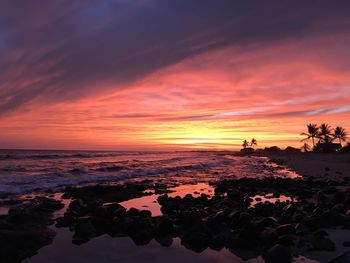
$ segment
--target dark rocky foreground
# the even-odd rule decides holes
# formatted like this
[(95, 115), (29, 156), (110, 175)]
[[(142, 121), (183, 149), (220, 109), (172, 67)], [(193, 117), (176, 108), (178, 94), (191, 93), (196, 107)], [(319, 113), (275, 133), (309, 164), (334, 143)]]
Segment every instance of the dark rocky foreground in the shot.
[[(267, 262), (291, 262), (293, 254), (308, 250), (323, 251), (332, 251), (336, 248), (324, 229), (335, 228), (350, 229), (350, 189), (345, 182), (327, 181), (328, 182), (300, 179), (265, 178), (259, 179), (224, 180), (214, 183), (215, 193), (213, 197), (202, 194), (198, 199), (189, 194), (183, 198), (177, 197), (168, 197), (166, 193), (157, 198), (164, 215), (153, 218), (150, 211), (132, 208), (128, 210), (117, 203), (148, 194), (150, 189), (160, 193), (166, 192), (166, 185), (154, 184), (151, 180), (120, 185), (90, 186), (75, 188), (67, 188), (63, 197), (73, 199), (64, 215), (56, 220), (56, 227), (69, 227), (74, 233), (72, 243), (79, 245), (103, 234), (107, 234), (113, 237), (128, 236), (138, 245), (147, 245), (153, 238), (164, 246), (171, 246), (173, 237), (179, 237), (183, 246), (199, 253), (207, 248), (219, 250), (225, 247), (233, 252), (237, 250), (247, 250), (256, 255), (262, 255)], [(21, 205), (11, 210), (9, 214), (0, 218), (0, 257), (8, 262), (19, 262), (24, 258), (32, 256), (39, 248), (48, 244), (52, 241), (54, 234), (47, 226), (52, 222), (52, 212), (63, 207), (60, 202), (45, 198), (33, 199), (28, 205)], [(252, 206), (253, 196), (271, 194), (277, 199), (282, 194), (293, 198), (295, 202), (259, 202)], [(330, 262), (334, 263), (350, 262), (350, 253), (346, 253)]]
[(28, 257), (35, 255), (37, 250), (42, 247), (51, 243), (55, 236), (55, 232), (47, 227), (54, 222), (52, 219), (52, 213), (57, 210), (63, 208), (63, 204), (58, 201), (46, 198), (36, 198), (28, 202), (24, 203), (12, 209), (10, 209), (8, 215), (0, 216), (0, 262), (19, 262)]

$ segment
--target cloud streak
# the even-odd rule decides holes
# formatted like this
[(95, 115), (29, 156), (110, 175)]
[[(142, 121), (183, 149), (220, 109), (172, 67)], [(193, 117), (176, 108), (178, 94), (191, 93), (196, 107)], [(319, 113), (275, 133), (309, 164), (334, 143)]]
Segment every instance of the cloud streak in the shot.
[[(176, 0), (108, 0), (104, 1), (90, 0), (38, 0), (34, 2), (3, 0), (0, 4), (0, 97), (1, 144), (11, 146), (20, 142), (28, 148), (44, 140), (50, 149), (50, 140), (66, 148), (76, 140), (80, 147), (85, 144), (98, 148), (132, 145), (166, 145), (187, 143), (206, 134), (200, 145), (240, 144), (238, 137), (253, 136), (253, 131), (268, 141), (296, 143), (299, 139), (294, 137), (308, 121), (328, 121), (350, 127), (350, 97), (345, 95), (350, 93), (350, 32), (349, 1), (341, 0), (336, 4), (323, 0), (317, 2), (268, 0), (255, 2), (239, 0)], [(289, 127), (280, 128), (287, 118)], [(274, 136), (270, 130), (278, 131)]]
[[(166, 0), (126, 1), (46, 1), (40, 0), (30, 5), (25, 1), (14, 1), (4, 0), (0, 5), (2, 21), (0, 31), (0, 38), (5, 56), (0, 65), (2, 70), (0, 91), (0, 112), (4, 113), (13, 110), (38, 97), (51, 102), (75, 99), (98, 93), (117, 90), (125, 88), (127, 83), (135, 82), (158, 70), (199, 54), (229, 46), (239, 46), (270, 45), (279, 41), (311, 34), (316, 35), (323, 35), (329, 31), (345, 32), (349, 27), (349, 19), (346, 11), (350, 6), (349, 1), (340, 1), (335, 5), (322, 0), (315, 9), (314, 4), (295, 1), (269, 1), (252, 4), (245, 1), (222, 0), (215, 2), (206, 0), (201, 2), (180, 0), (175, 2)], [(337, 23), (333, 28), (328, 23)]]

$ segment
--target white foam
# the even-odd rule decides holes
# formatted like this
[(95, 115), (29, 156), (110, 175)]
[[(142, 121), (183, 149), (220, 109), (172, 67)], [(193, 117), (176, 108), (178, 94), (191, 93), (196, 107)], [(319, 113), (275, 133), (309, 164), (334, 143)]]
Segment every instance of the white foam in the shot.
[[(213, 167), (234, 162), (234, 160), (231, 160), (224, 157), (219, 157), (214, 161), (209, 162), (207, 158), (203, 158), (194, 157), (193, 159), (186, 157), (187, 158), (180, 157), (178, 158), (171, 158), (167, 160), (157, 161), (145, 162), (139, 166), (133, 168), (126, 171), (124, 170), (113, 172), (99, 172), (92, 170), (90, 170), (85, 167), (71, 168), (65, 172), (34, 173), (36, 174), (20, 173), (15, 174), (9, 173), (0, 175), (0, 194), (17, 194), (30, 192), (39, 189), (44, 190), (53, 189), (60, 186), (67, 186), (98, 182), (105, 182), (118, 180), (137, 177), (143, 177), (155, 175), (168, 174), (174, 172), (189, 170), (203, 170), (213, 168)], [(180, 165), (174, 165), (158, 168), (158, 167), (170, 163), (180, 163)], [(182, 165), (181, 161), (185, 161)], [(193, 164), (188, 164), (192, 162)]]

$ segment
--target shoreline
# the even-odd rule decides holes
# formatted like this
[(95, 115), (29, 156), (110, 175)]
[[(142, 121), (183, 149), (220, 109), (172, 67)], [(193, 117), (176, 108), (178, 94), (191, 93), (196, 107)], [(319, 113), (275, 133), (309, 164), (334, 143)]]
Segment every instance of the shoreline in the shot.
[[(293, 236), (309, 240), (316, 250), (332, 250), (333, 254), (327, 256), (331, 259), (339, 254), (339, 244), (335, 244), (325, 235), (316, 236), (297, 228), (298, 221), (303, 222), (299, 217), (296, 222), (292, 215), (288, 220), (277, 213), (284, 213), (285, 207), (290, 207), (291, 213), (302, 209), (306, 215), (313, 213), (308, 206), (312, 205), (326, 210), (330, 203), (334, 202), (331, 196), (346, 195), (346, 191), (339, 190), (345, 186), (339, 183), (338, 177), (327, 179), (337, 179), (321, 183), (313, 180), (312, 175), (303, 174), (303, 179), (277, 178), (233, 178), (227, 175), (219, 176), (214, 170), (212, 175), (202, 179), (197, 175), (190, 175), (174, 178), (166, 178), (159, 176), (152, 176), (145, 178), (135, 178), (110, 184), (91, 184), (87, 186), (71, 187), (64, 189), (65, 198), (58, 200), (51, 199), (53, 193), (45, 193), (40, 197), (34, 197), (11, 211), (10, 223), (19, 226), (23, 229), (36, 227), (42, 235), (39, 243), (40, 247), (49, 245), (55, 238), (49, 227), (54, 221), (57, 227), (68, 227), (75, 232), (72, 240), (78, 244), (83, 244), (103, 234), (129, 236), (138, 245), (146, 245), (153, 239), (164, 246), (171, 245), (170, 239), (180, 238), (182, 246), (194, 251), (201, 252), (208, 248), (214, 249), (233, 248), (251, 251), (253, 255), (257, 253), (267, 258), (276, 252), (270, 250), (276, 245), (280, 245), (276, 248), (287, 257), (294, 255), (310, 255), (309, 249), (290, 249), (296, 245)], [(316, 161), (325, 163), (324, 157), (320, 160), (315, 157), (308, 159), (304, 156), (287, 154), (289, 155), (269, 155), (271, 165), (253, 157), (246, 157), (246, 166), (250, 166), (253, 159), (257, 166), (271, 174), (277, 174), (285, 166), (300, 171), (310, 170)], [(37, 217), (31, 224), (11, 222), (11, 216), (29, 216), (38, 209), (42, 212), (41, 217), (46, 218), (42, 223)], [(147, 207), (142, 207), (143, 198), (151, 197), (155, 195), (159, 202), (161, 214), (153, 215)], [(342, 215), (338, 221), (328, 225), (321, 213), (317, 215), (321, 221), (317, 229), (340, 226), (348, 226), (350, 222)], [(180, 186), (195, 185), (202, 182), (201, 189), (187, 191), (178, 198), (171, 194), (173, 189)], [(240, 221), (243, 214), (252, 225), (266, 230), (252, 233), (245, 237), (241, 236), (247, 226)], [(226, 236), (211, 237), (200, 235), (203, 231), (209, 235), (218, 227), (230, 232), (232, 236), (228, 240)], [(198, 211), (185, 221), (177, 221), (185, 215), (176, 213), (178, 205), (185, 214), (194, 209)], [(263, 232), (267, 239), (262, 242), (247, 244), (242, 241), (250, 236), (260, 239)], [(259, 212), (264, 210), (276, 215), (274, 221), (261, 225), (260, 219), (266, 220), (268, 216)], [(192, 229), (193, 220), (200, 219), (200, 225), (207, 221), (209, 217), (213, 222), (198, 229)], [(120, 210), (119, 215), (113, 215), (123, 221), (115, 225), (111, 217), (111, 210)], [(211, 185), (213, 193), (203, 192), (204, 184)], [(131, 218), (136, 221), (130, 225), (121, 226), (126, 223), (122, 220)], [(308, 200), (321, 191), (326, 192), (321, 196), (316, 196), (316, 202)], [(139, 200), (141, 206), (134, 210), (135, 198)], [(126, 186), (125, 194), (119, 195), (114, 194)], [(53, 214), (61, 210), (60, 218), (54, 219)], [(1, 216), (1, 223), (10, 220), (5, 216)], [(157, 230), (160, 224), (165, 224), (165, 229)], [(345, 199), (335, 201), (344, 206)], [(347, 174), (342, 172), (341, 177), (343, 182)], [(340, 211), (346, 213), (347, 204)], [(290, 196), (296, 199), (279, 199)], [(239, 220), (231, 226), (231, 220)], [(316, 178), (326, 181), (325, 176)], [(328, 172), (333, 171), (333, 166), (330, 166)], [(62, 207), (62, 200), (68, 201)], [(111, 227), (106, 229), (101, 225), (107, 225)], [(106, 217), (111, 218), (106, 221), (101, 220)], [(28, 262), (36, 262), (34, 257)], [(239, 232), (237, 237), (234, 233), (233, 230)], [(282, 237), (277, 231), (283, 231)], [(301, 163), (303, 168), (296, 168)], [(252, 208), (251, 202), (256, 202)], [(206, 212), (200, 212), (204, 207)], [(237, 211), (234, 216), (231, 211)], [(29, 253), (35, 253), (38, 248)], [(101, 199), (100, 203), (93, 202)], [(233, 203), (227, 204), (228, 199)], [(309, 194), (312, 188), (314, 193)], [(99, 213), (104, 213), (102, 218)], [(338, 251), (333, 251), (336, 246)], [(277, 230), (280, 226), (283, 230)], [(322, 170), (323, 166), (317, 167)], [(141, 223), (142, 227), (136, 225)], [(326, 158), (335, 158), (331, 156)]]

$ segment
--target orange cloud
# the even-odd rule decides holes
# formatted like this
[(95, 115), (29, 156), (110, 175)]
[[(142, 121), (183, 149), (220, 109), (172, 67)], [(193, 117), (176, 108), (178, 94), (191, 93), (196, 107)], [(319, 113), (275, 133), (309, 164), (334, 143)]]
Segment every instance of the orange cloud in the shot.
[(288, 145), (301, 146), (299, 133), (305, 129), (305, 125), (310, 122), (327, 122), (334, 126), (339, 124), (350, 129), (350, 87), (350, 76), (346, 70), (338, 65), (338, 61), (342, 61), (343, 50), (332, 48), (339, 39), (345, 39), (343, 35), (335, 35), (334, 38), (305, 38), (301, 41), (284, 41), (275, 46), (256, 45), (248, 47), (235, 46), (228, 48), (223, 48), (188, 58), (174, 65), (163, 68), (136, 82), (127, 84), (115, 91), (113, 84), (106, 88), (109, 94), (97, 92), (83, 99), (45, 105), (36, 99), (17, 112), (1, 117), (1, 147), (104, 149), (142, 149), (239, 148), (243, 139), (257, 138), (260, 146), (276, 144), (282, 147)]

